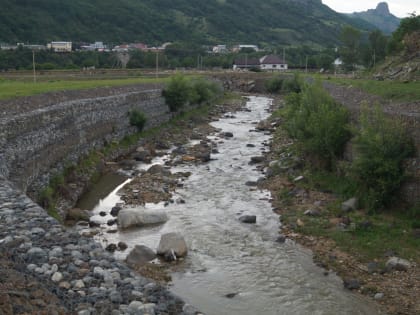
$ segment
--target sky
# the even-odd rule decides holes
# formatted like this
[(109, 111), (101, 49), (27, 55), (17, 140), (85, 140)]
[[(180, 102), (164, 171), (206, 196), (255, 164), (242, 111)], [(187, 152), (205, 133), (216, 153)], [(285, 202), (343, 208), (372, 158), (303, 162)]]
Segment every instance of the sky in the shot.
[(342, 13), (348, 13), (364, 11), (368, 9), (374, 9), (379, 2), (387, 2), (390, 12), (394, 15), (401, 18), (407, 17), (411, 13), (416, 12), (416, 14), (420, 14), (420, 0), (353, 0), (349, 1), (337, 0), (322, 0), (323, 4), (328, 6), (335, 11)]

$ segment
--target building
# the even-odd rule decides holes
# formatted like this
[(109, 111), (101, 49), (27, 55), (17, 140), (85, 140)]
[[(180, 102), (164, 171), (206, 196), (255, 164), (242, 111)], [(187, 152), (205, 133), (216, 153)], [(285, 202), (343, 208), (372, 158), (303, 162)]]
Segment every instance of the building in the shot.
[(257, 52), (259, 51), (259, 49), (257, 45), (237, 45), (232, 48), (232, 52), (238, 52), (242, 50), (243, 49), (248, 49), (253, 50)]
[(284, 60), (279, 57), (275, 55), (267, 55), (261, 58), (260, 59), (260, 69), (264, 71), (280, 71), (289, 69), (287, 64)]
[(56, 42), (52, 42), (48, 44), (47, 43), (47, 48), (50, 49), (51, 49), (55, 52), (71, 52), (72, 50), (72, 42), (58, 41)]
[(255, 58), (240, 58), (235, 60), (233, 66), (233, 70), (248, 69), (259, 69), (263, 71), (283, 71), (288, 69), (288, 65), (284, 60), (279, 57), (275, 55), (267, 55), (259, 59)]
[(225, 45), (217, 45), (213, 47), (212, 50), (213, 53), (227, 53), (228, 51), (227, 46)]
[(244, 57), (242, 58), (234, 59), (233, 70), (248, 69), (259, 69), (260, 67), (260, 63), (259, 59), (255, 58), (250, 58)]
[(82, 50), (95, 51), (105, 51), (107, 49), (106, 45), (103, 44), (103, 42), (98, 41), (96, 42), (88, 45), (84, 45), (80, 47)]

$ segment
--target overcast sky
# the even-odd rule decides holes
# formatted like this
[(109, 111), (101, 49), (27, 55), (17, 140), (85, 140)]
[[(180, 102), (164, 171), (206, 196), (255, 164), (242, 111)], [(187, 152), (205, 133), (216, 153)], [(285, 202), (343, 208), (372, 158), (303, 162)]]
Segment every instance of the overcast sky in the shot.
[(376, 0), (353, 0), (349, 1), (339, 0), (322, 0), (323, 3), (328, 6), (335, 11), (342, 13), (348, 13), (364, 11), (368, 9), (374, 9), (379, 2), (387, 2), (391, 13), (396, 16), (402, 18), (407, 16), (414, 11), (418, 14), (420, 14), (420, 0), (388, 0), (384, 1)]

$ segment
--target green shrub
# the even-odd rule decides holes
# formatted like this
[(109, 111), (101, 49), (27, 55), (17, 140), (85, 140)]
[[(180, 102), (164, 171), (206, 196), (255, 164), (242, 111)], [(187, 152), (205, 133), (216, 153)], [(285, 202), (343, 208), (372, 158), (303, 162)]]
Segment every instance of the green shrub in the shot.
[(221, 95), (221, 89), (219, 85), (215, 82), (202, 79), (197, 79), (192, 85), (190, 97), (189, 101), (193, 104), (199, 104), (209, 103), (220, 95)]
[(394, 118), (393, 119), (387, 118), (377, 105), (375, 109), (370, 110), (365, 106), (362, 111), (360, 121), (360, 130), (355, 140), (356, 157), (353, 164), (352, 170), (355, 177), (359, 183), (360, 190), (359, 194), (368, 210), (375, 210), (388, 204), (394, 199), (395, 193), (400, 187), (404, 177), (403, 160), (413, 154), (415, 150), (412, 140), (408, 135), (401, 121)]
[(176, 112), (188, 103), (190, 99), (191, 95), (191, 85), (188, 79), (183, 76), (178, 74), (171, 78), (169, 82), (165, 88), (162, 92), (163, 97), (171, 112)]
[(274, 77), (265, 82), (265, 86), (266, 90), (270, 93), (278, 93), (282, 90), (283, 84), (283, 79), (280, 77)]
[(322, 87), (320, 82), (310, 85), (306, 85), (300, 94), (293, 93), (286, 97), (286, 109), (285, 114), (286, 118), (285, 127), (290, 136), (298, 140), (303, 152), (318, 159), (329, 169), (333, 162), (342, 154), (345, 144), (349, 140), (351, 135), (348, 123), (349, 115), (347, 110), (343, 107), (335, 102)]
[(304, 86), (304, 82), (303, 81), (300, 77), (299, 74), (295, 74), (293, 78), (284, 80), (282, 87), (283, 92), (290, 93), (290, 92), (299, 93), (301, 92)]
[(140, 133), (143, 129), (145, 125), (147, 120), (145, 114), (135, 109), (130, 111), (129, 112), (129, 119), (130, 125), (137, 127), (137, 128)]

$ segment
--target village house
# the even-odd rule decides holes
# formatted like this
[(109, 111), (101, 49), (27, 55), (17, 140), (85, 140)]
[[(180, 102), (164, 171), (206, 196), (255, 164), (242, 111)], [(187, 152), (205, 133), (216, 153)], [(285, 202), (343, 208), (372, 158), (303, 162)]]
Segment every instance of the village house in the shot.
[(48, 44), (47, 43), (47, 48), (50, 49), (51, 49), (55, 52), (71, 52), (72, 50), (72, 42), (58, 41), (56, 42), (52, 42)]
[(260, 60), (260, 68), (261, 70), (270, 71), (280, 71), (289, 69), (287, 64), (284, 60), (279, 57), (275, 55), (269, 55), (262, 57)]
[(233, 66), (233, 70), (248, 69), (259, 69), (263, 71), (283, 71), (288, 69), (288, 65), (284, 60), (279, 57), (275, 55), (266, 55), (259, 59), (255, 58), (247, 58), (246, 56), (241, 58), (235, 59)]

